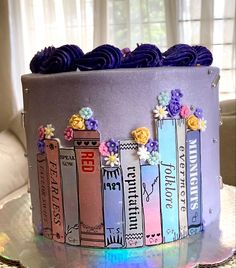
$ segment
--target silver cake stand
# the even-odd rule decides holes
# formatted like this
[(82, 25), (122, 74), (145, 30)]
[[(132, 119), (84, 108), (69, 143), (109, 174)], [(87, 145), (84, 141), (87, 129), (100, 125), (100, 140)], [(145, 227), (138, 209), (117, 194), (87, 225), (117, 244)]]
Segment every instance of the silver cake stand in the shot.
[(236, 228), (235, 221), (235, 188), (225, 185), (221, 191), (221, 202), (222, 206), (221, 213), (219, 220), (210, 225), (204, 232), (186, 239), (183, 239), (172, 243), (156, 246), (132, 249), (94, 249), (70, 246), (51, 241), (41, 236), (35, 236), (31, 222), (30, 197), (27, 193), (17, 197), (4, 205), (0, 211), (0, 259), (26, 267), (35, 268), (61, 268), (65, 267), (74, 268), (87, 267), (91, 268), (96, 267), (102, 268), (133, 267), (141, 268), (148, 267), (162, 267), (166, 268), (183, 267), (197, 267), (202, 265), (217, 264), (223, 263), (233, 255), (236, 249), (235, 242)]

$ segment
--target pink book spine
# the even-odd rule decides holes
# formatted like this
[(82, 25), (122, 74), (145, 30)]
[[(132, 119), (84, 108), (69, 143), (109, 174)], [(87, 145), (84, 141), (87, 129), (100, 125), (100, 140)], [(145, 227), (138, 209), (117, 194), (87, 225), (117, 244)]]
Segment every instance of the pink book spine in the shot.
[(143, 207), (144, 216), (145, 236), (145, 244), (149, 246), (150, 245), (154, 245), (162, 243), (161, 215), (160, 206), (160, 189), (159, 185), (160, 181), (159, 174), (159, 167), (155, 165), (142, 165), (141, 168), (142, 185)]
[(76, 156), (77, 166), (77, 173), (79, 192), (79, 199), (80, 221), (80, 237), (82, 246), (87, 246), (104, 247), (105, 245), (104, 223), (103, 216), (103, 208), (101, 188), (101, 180), (100, 157), (98, 148), (100, 141), (100, 136), (99, 132), (95, 131), (87, 131), (74, 131), (74, 140)]
[(37, 163), (38, 181), (39, 185), (40, 203), (41, 216), (42, 220), (43, 230), (43, 235), (48, 238), (52, 239), (52, 226), (51, 219), (50, 202), (49, 181), (48, 177), (47, 162), (46, 154), (45, 153), (39, 154), (41, 153), (37, 154)]
[(59, 150), (59, 145), (57, 140), (45, 140), (45, 147), (47, 158), (48, 167), (50, 195), (50, 205), (51, 209), (52, 225), (53, 239), (59, 242), (64, 243), (65, 240), (64, 235), (64, 216), (63, 207), (62, 190), (61, 173), (60, 169)]

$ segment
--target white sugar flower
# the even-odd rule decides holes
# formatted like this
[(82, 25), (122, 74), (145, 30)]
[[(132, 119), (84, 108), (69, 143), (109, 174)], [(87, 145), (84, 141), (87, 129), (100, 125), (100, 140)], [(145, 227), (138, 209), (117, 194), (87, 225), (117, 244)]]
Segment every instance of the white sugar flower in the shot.
[(46, 124), (48, 125), (44, 128), (45, 134), (45, 138), (48, 139), (49, 139), (54, 136), (54, 133), (53, 133), (55, 130), (56, 129), (52, 127), (52, 124)]
[(204, 120), (204, 118), (200, 119), (199, 120), (199, 126), (200, 130), (205, 131), (207, 127), (207, 120)]
[(140, 160), (144, 160), (145, 161), (149, 159), (150, 155), (150, 154), (147, 149), (144, 145), (143, 145), (139, 147), (138, 150), (137, 154), (138, 154)]
[(108, 156), (104, 158), (106, 162), (106, 165), (110, 165), (111, 167), (118, 166), (120, 163), (119, 158), (117, 153), (111, 152), (109, 156), (108, 154)]
[(159, 119), (163, 119), (167, 118), (168, 112), (166, 109), (166, 106), (157, 105), (153, 111), (154, 115), (155, 118)]

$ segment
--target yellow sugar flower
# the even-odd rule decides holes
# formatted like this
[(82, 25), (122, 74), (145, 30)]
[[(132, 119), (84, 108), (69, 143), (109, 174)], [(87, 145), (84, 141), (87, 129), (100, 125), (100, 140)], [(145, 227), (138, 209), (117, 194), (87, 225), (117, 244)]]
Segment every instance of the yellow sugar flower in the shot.
[(52, 126), (52, 124), (46, 124), (48, 125), (44, 128), (45, 138), (48, 139), (49, 139), (54, 136), (55, 127), (54, 129)]
[(145, 145), (148, 141), (150, 137), (150, 133), (148, 128), (144, 127), (140, 127), (142, 128), (138, 128), (132, 131), (131, 133), (134, 139), (138, 144), (142, 144)]
[(74, 129), (83, 130), (85, 130), (85, 122), (83, 118), (78, 114), (74, 114), (69, 120), (69, 122), (70, 126)]

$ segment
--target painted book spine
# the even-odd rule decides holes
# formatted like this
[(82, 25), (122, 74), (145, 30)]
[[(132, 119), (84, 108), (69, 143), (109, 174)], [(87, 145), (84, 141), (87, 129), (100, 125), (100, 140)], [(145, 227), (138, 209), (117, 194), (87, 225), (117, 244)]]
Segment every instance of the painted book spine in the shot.
[(62, 180), (63, 202), (64, 211), (65, 233), (65, 243), (73, 245), (80, 245), (79, 230), (79, 218), (78, 191), (77, 182), (76, 167), (75, 154), (74, 149), (66, 148), (62, 148), (64, 149), (60, 149), (60, 158), (61, 172)]
[(103, 187), (103, 193), (104, 211), (105, 233), (105, 237), (106, 247), (111, 248), (120, 248), (124, 246), (123, 213), (124, 213), (123, 208), (123, 193), (122, 176), (120, 167), (102, 167)]
[(76, 156), (79, 200), (80, 222), (80, 243), (82, 246), (86, 246), (105, 247), (105, 241), (104, 224), (103, 213), (102, 190), (102, 183), (100, 163), (100, 156), (98, 148), (100, 143), (100, 135), (98, 131), (89, 131), (84, 130), (80, 131), (74, 131), (74, 143)]
[(201, 148), (200, 139), (200, 131), (188, 131), (187, 134), (186, 148), (187, 158), (187, 187), (188, 209), (188, 229), (189, 235), (196, 234), (202, 230), (202, 216), (201, 205), (202, 207), (201, 200), (201, 156), (200, 152)]
[(138, 144), (131, 140), (125, 141), (120, 141), (120, 153), (121, 165), (123, 177), (124, 198), (125, 218), (125, 244), (127, 248), (139, 247), (143, 246), (143, 220), (142, 213), (143, 215), (142, 203), (141, 180), (139, 160), (137, 154)]
[(64, 230), (64, 214), (63, 207), (62, 188), (61, 175), (59, 155), (59, 143), (55, 140), (45, 140), (45, 148), (47, 157), (48, 169), (49, 178), (50, 192), (50, 205), (51, 209), (52, 225), (53, 239), (59, 242), (64, 243), (65, 239)]
[(48, 238), (52, 239), (52, 227), (51, 218), (50, 201), (49, 180), (48, 176), (47, 161), (46, 155), (47, 154), (43, 153), (41, 154), (37, 154), (37, 166), (38, 178), (39, 188), (40, 202), (41, 214), (43, 230), (43, 235)]
[(141, 167), (142, 189), (143, 202), (144, 218), (145, 242), (146, 246), (160, 244), (162, 241), (161, 218), (160, 207), (160, 196), (159, 192), (160, 188), (159, 185), (160, 181), (159, 174), (159, 166), (143, 165)]
[(164, 243), (169, 242), (175, 241), (179, 238), (179, 234), (178, 197), (178, 183), (177, 172), (176, 137), (176, 133), (175, 120), (165, 120), (157, 121), (157, 130), (159, 142), (160, 164), (160, 174), (161, 196), (161, 202), (162, 224), (162, 234)]
[(185, 120), (183, 119), (180, 119), (176, 120), (176, 125), (177, 147), (177, 167), (178, 165), (177, 171), (179, 183), (179, 190), (178, 188), (179, 196), (179, 231), (180, 239), (185, 237), (188, 235), (188, 231), (187, 210), (187, 196), (186, 191), (187, 193), (186, 182), (186, 131)]

